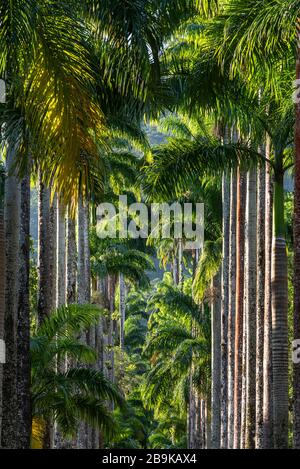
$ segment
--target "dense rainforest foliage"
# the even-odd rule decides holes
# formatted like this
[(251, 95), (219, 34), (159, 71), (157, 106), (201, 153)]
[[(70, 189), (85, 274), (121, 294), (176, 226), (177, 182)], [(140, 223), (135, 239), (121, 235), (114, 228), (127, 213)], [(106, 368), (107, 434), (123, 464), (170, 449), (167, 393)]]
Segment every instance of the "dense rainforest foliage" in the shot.
[[(0, 0), (0, 448), (89, 449), (269, 449), (300, 448), (300, 0), (48, 0)], [(189, 230), (201, 224), (196, 207), (201, 205), (204, 211), (201, 227), (205, 240), (194, 244), (176, 210), (189, 206)], [(169, 211), (169, 222), (143, 223), (155, 207)]]

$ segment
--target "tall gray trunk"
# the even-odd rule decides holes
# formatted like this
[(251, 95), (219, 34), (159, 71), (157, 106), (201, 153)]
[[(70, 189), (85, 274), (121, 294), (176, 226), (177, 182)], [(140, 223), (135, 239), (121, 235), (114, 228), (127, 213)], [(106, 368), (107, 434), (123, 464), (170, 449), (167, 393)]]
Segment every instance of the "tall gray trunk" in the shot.
[(120, 312), (120, 346), (122, 352), (124, 349), (124, 332), (125, 322), (126, 302), (126, 290), (124, 277), (123, 273), (119, 273), (119, 288), (120, 298), (119, 302)]
[(78, 238), (77, 239), (78, 252), (77, 275), (77, 284), (78, 304), (86, 304), (86, 282), (87, 284), (85, 265), (85, 232), (84, 234), (85, 226), (85, 213), (82, 199), (80, 196), (78, 204), (78, 217), (77, 221), (78, 225), (77, 234)]
[(211, 401), (212, 399), (211, 408), (211, 447), (214, 449), (219, 449), (221, 441), (221, 362), (221, 275), (219, 272), (213, 280), (212, 284), (213, 290), (213, 299), (211, 307), (212, 333), (212, 390)]
[(57, 215), (57, 308), (66, 305), (66, 241), (66, 208), (63, 202), (58, 197), (58, 201), (57, 206), (58, 206)]
[[(39, 221), (38, 244), (38, 266), (39, 274), (38, 297), (38, 323), (40, 324), (47, 318), (56, 307), (56, 200), (51, 205), (51, 192), (49, 188), (45, 186), (40, 172), (39, 177)], [(43, 443), (43, 449), (51, 449), (54, 445), (54, 435), (53, 422), (47, 420)]]
[(258, 207), (257, 232), (257, 295), (256, 342), (256, 448), (261, 450), (264, 446), (263, 436), (264, 432), (263, 405), (263, 368), (264, 346), (264, 319), (265, 297), (265, 231), (266, 213), (265, 209), (266, 193), (266, 176), (265, 165), (262, 165), (259, 170), (257, 197)]
[(115, 340), (114, 335), (114, 325), (113, 314), (115, 306), (115, 280), (114, 276), (110, 275), (108, 279), (108, 286), (109, 306), (109, 310), (110, 314), (108, 328), (108, 341), (109, 355), (108, 353), (109, 359), (109, 366), (108, 375), (111, 382), (115, 382), (115, 372), (114, 365), (115, 367), (114, 358), (114, 344)]
[[(90, 267), (89, 231), (89, 206), (87, 201), (83, 201), (82, 197), (79, 197), (78, 206), (78, 237), (77, 241), (78, 251), (77, 284), (78, 304), (87, 304), (91, 302)], [(86, 449), (91, 447), (91, 428), (86, 424), (82, 422), (79, 429), (77, 443), (78, 448)], [(94, 343), (94, 334), (88, 331), (83, 333), (81, 338), (82, 342), (87, 344)]]
[(240, 449), (241, 426), (242, 422), (241, 417), (242, 409), (241, 405), (242, 399), (243, 347), (244, 299), (244, 265), (245, 243), (245, 198), (246, 193), (245, 176), (239, 169), (238, 171), (237, 194), (237, 240), (236, 244), (237, 256), (236, 261), (237, 265), (236, 284), (236, 307), (235, 330), (235, 357), (234, 380), (234, 449)]
[(246, 316), (246, 405), (246, 427), (245, 444), (247, 449), (255, 449), (255, 443), (256, 398), (256, 301), (256, 293), (257, 281), (256, 277), (257, 269), (257, 261), (256, 257), (257, 247), (257, 174), (255, 168), (249, 171), (247, 179), (247, 198), (246, 221), (246, 257), (245, 262), (247, 283), (246, 298), (246, 306), (245, 310)]
[[(273, 384), (272, 371), (272, 307), (271, 284), (271, 267), (272, 245), (273, 205), (273, 194), (272, 169), (269, 164), (266, 167), (266, 208), (265, 241), (265, 287), (264, 310), (264, 346), (263, 369), (263, 393), (263, 407), (264, 437), (263, 447), (266, 449), (273, 448), (273, 397), (272, 388)], [(267, 149), (269, 149), (269, 143), (267, 143)]]
[(207, 447), (207, 411), (206, 400), (202, 399), (201, 399), (200, 403), (201, 409), (201, 431), (202, 439), (201, 437), (202, 443), (202, 449), (206, 449)]
[[(247, 321), (246, 300), (245, 296), (247, 296), (248, 286), (248, 279), (245, 265), (244, 292), (244, 304), (243, 327), (242, 352), (242, 380), (241, 403), (241, 422), (240, 445), (240, 449), (245, 449), (246, 439), (246, 406), (247, 384), (246, 379), (247, 373), (246, 369), (247, 363)], [(246, 259), (246, 249), (245, 251), (245, 261)]]
[(80, 197), (78, 205), (78, 254), (77, 283), (78, 303), (83, 304), (90, 303), (91, 299), (91, 290), (90, 261), (89, 236), (89, 206), (87, 201), (83, 202), (82, 198)]
[(21, 215), (20, 238), (20, 251), (19, 290), (18, 318), (17, 325), (17, 391), (18, 413), (18, 448), (25, 449), (30, 449), (31, 427), (32, 418), (31, 413), (31, 405), (30, 386), (31, 380), (30, 349), (30, 317), (29, 294), (30, 251), (30, 183), (29, 164), (28, 167), (28, 173), (21, 182)]
[(179, 239), (178, 242), (178, 284), (181, 289), (183, 288), (184, 277), (183, 274), (184, 267), (183, 262), (183, 244), (182, 239)]
[(228, 396), (228, 323), (229, 301), (229, 246), (230, 196), (230, 187), (227, 176), (223, 175), (222, 187), (223, 209), (223, 252), (222, 275), (222, 313), (221, 336), (221, 448), (226, 450), (228, 442), (227, 436), (228, 416), (227, 412)]
[(67, 304), (72, 304), (76, 303), (76, 283), (77, 261), (77, 257), (76, 234), (76, 227), (74, 219), (69, 214), (67, 222)]
[(230, 201), (230, 219), (229, 242), (229, 299), (228, 332), (228, 448), (233, 450), (234, 444), (234, 370), (235, 360), (235, 320), (236, 298), (236, 226), (237, 204), (237, 178), (236, 171), (232, 169), (231, 176)]
[(52, 245), (50, 248), (50, 233), (49, 229), (50, 225), (50, 190), (46, 187), (41, 179), (41, 175), (40, 174), (39, 189), (39, 222), (38, 245), (38, 264), (39, 276), (38, 299), (38, 322), (41, 324), (45, 318), (49, 316), (51, 312), (51, 305), (53, 300), (51, 297), (51, 289), (52, 291), (50, 268), (50, 249), (54, 249)]
[(56, 309), (57, 305), (57, 228), (58, 230), (57, 221), (57, 211), (58, 201), (57, 196), (58, 195), (54, 194), (52, 203), (50, 199), (49, 224), (49, 240), (48, 238), (49, 246), (48, 250), (49, 258), (49, 270), (50, 280), (49, 303), (50, 313)]
[(5, 329), (4, 338), (6, 346), (6, 361), (3, 368), (3, 390), (2, 443), (2, 448), (17, 448), (18, 444), (17, 439), (17, 427), (18, 423), (17, 408), (17, 394), (16, 390), (17, 370), (17, 325), (18, 291), (19, 247), (20, 223), (20, 184), (18, 179), (15, 174), (15, 159), (16, 155), (14, 149), (8, 148), (6, 162), (8, 175), (6, 179), (5, 188), (5, 217), (6, 239), (6, 262)]
[(0, 176), (0, 264), (2, 267), (0, 273), (0, 447), (1, 445), (1, 439), (2, 417), (2, 392), (3, 370), (3, 363), (5, 359), (4, 330), (5, 312), (5, 296), (6, 274), (6, 252), (5, 233), (4, 210), (4, 188), (5, 182), (4, 177)]

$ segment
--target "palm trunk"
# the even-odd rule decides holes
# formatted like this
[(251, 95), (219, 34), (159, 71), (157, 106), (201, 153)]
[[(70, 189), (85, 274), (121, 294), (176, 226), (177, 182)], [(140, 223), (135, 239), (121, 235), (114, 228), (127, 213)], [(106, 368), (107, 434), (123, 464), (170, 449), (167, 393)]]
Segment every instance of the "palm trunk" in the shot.
[(211, 409), (212, 414), (211, 421), (211, 447), (214, 449), (219, 449), (221, 442), (221, 363), (221, 287), (221, 276), (219, 272), (214, 279), (212, 284), (213, 290), (213, 299), (211, 307), (212, 333), (212, 393), (211, 400), (212, 398)]
[(69, 214), (68, 218), (67, 227), (67, 304), (72, 304), (76, 303), (76, 279), (77, 263), (77, 259), (76, 232), (76, 228), (74, 219)]
[(274, 443), (276, 449), (288, 448), (288, 370), (289, 366), (288, 359), (288, 323), (287, 319), (288, 305), (287, 264), (287, 258), (284, 219), (284, 198), (282, 160), (282, 155), (276, 155), (276, 159), (277, 167), (275, 173), (274, 198), (274, 234), (272, 252), (272, 347), (273, 369), (274, 429)]
[(66, 221), (65, 217), (66, 213), (66, 208), (63, 202), (58, 198), (57, 228), (57, 308), (66, 305), (66, 242)]
[[(87, 201), (83, 202), (82, 197), (79, 197), (78, 208), (78, 238), (77, 242), (78, 248), (78, 258), (77, 281), (78, 304), (85, 304), (90, 303), (91, 298), (90, 287), (90, 271), (89, 266), (90, 261), (89, 240), (89, 209)], [(87, 449), (90, 444), (91, 431), (88, 425), (82, 422), (79, 429), (77, 443), (78, 447), (82, 449)], [(90, 332), (82, 333), (81, 342), (88, 344), (91, 340)]]
[[(57, 214), (56, 222), (57, 226), (56, 233), (56, 244), (57, 248), (56, 265), (56, 309), (65, 306), (67, 298), (66, 285), (67, 274), (66, 269), (67, 268), (66, 261), (66, 208), (62, 200), (57, 196)], [(57, 426), (55, 421), (55, 447), (58, 449), (62, 449), (66, 444), (62, 435)], [(66, 357), (58, 363), (58, 371), (64, 373), (67, 371), (68, 363), (67, 357)]]
[[(265, 217), (266, 221), (265, 230), (265, 287), (264, 310), (264, 346), (263, 369), (263, 420), (264, 424), (263, 447), (266, 449), (273, 448), (273, 392), (272, 347), (272, 309), (271, 286), (271, 269), (272, 247), (272, 237), (273, 213), (272, 209), (273, 203), (273, 193), (272, 168), (268, 164), (266, 167), (266, 212)], [(271, 142), (267, 141), (267, 155), (268, 157)]]
[(5, 244), (5, 234), (4, 211), (4, 203), (5, 195), (4, 191), (5, 185), (5, 179), (4, 175), (0, 174), (0, 263), (1, 267), (0, 276), (0, 443), (1, 441), (2, 415), (2, 391), (3, 371), (3, 367), (5, 360), (4, 328), (5, 308), (5, 286), (6, 280), (5, 276), (6, 270), (6, 259), (5, 252), (6, 248)]
[[(78, 249), (77, 268), (77, 286), (78, 304), (85, 304), (86, 279), (85, 262), (84, 255), (85, 257), (84, 234), (85, 225), (84, 212), (84, 207), (82, 198), (80, 195), (78, 202), (77, 225), (77, 245)], [(87, 449), (87, 427), (85, 423), (81, 422), (79, 426), (77, 438), (77, 449)], [(85, 344), (87, 340), (86, 333), (81, 334), (81, 341)]]
[(237, 192), (237, 239), (236, 244), (237, 254), (236, 261), (237, 265), (236, 284), (236, 307), (235, 330), (235, 357), (234, 380), (234, 449), (240, 449), (241, 422), (241, 411), (242, 389), (242, 361), (243, 339), (244, 296), (244, 272), (245, 222), (245, 195), (246, 189), (245, 180), (245, 176), (239, 169), (238, 173)]
[(86, 280), (85, 259), (85, 236), (84, 232), (85, 228), (85, 215), (83, 203), (81, 196), (78, 203), (78, 228), (77, 232), (78, 240), (77, 238), (78, 253), (77, 276), (77, 285), (78, 303), (83, 305), (86, 301), (86, 286), (87, 278)]
[[(115, 382), (114, 355), (114, 341), (115, 343), (114, 334), (114, 325), (113, 314), (115, 306), (115, 279), (113, 275), (110, 275), (108, 281), (109, 308), (110, 316), (109, 315), (108, 334), (109, 360), (109, 366), (108, 375), (111, 382)], [(112, 404), (110, 408), (113, 408)]]
[(223, 225), (223, 252), (222, 275), (222, 314), (221, 337), (221, 448), (226, 450), (228, 442), (228, 412), (227, 408), (228, 400), (228, 325), (229, 303), (229, 244), (230, 199), (230, 186), (227, 177), (223, 175)]
[(258, 185), (258, 208), (257, 231), (257, 315), (256, 322), (257, 326), (256, 331), (256, 411), (256, 443), (255, 445), (257, 449), (262, 449), (264, 446), (263, 436), (264, 432), (263, 405), (263, 368), (264, 346), (264, 319), (265, 297), (265, 219), (266, 213), (265, 209), (266, 193), (266, 176), (265, 165), (262, 165), (259, 170)]
[(90, 223), (89, 204), (87, 200), (84, 206), (84, 259), (85, 277), (86, 281), (85, 286), (85, 299), (86, 303), (91, 303), (91, 275), (90, 254), (89, 235)]
[[(295, 123), (295, 182), (294, 205), (294, 340), (300, 340), (300, 102), (297, 102), (295, 112), (296, 116)], [(296, 449), (300, 449), (300, 364), (293, 363), (293, 396), (294, 400), (293, 419), (293, 434), (294, 446)], [(296, 78), (299, 83), (300, 77), (300, 20), (298, 17), (297, 24), (297, 51), (296, 74)]]
[[(51, 191), (43, 182), (41, 172), (39, 175), (39, 217), (38, 250), (39, 281), (38, 290), (38, 323), (40, 324), (49, 316), (56, 306), (56, 208), (55, 199), (51, 206)], [(53, 422), (47, 420), (43, 441), (43, 449), (51, 449), (54, 444), (54, 433)]]
[(183, 243), (181, 239), (179, 239), (178, 242), (178, 284), (181, 290), (183, 288), (183, 284), (184, 280), (183, 273), (184, 268), (183, 263)]
[(249, 171), (247, 181), (247, 199), (246, 222), (246, 261), (245, 263), (247, 272), (246, 311), (245, 309), (246, 319), (246, 378), (246, 426), (245, 445), (247, 449), (255, 449), (255, 443), (256, 406), (256, 336), (256, 313), (257, 261), (256, 257), (257, 247), (257, 171), (254, 169)]
[[(246, 303), (245, 296), (248, 290), (248, 286), (246, 272), (245, 270), (244, 275), (244, 304), (243, 327), (242, 350), (242, 382), (241, 405), (241, 423), (240, 446), (241, 449), (245, 449), (246, 439), (246, 391), (247, 393), (246, 384), (247, 386), (246, 379), (246, 371), (247, 359), (246, 355), (247, 351), (247, 326)], [(246, 250), (245, 252), (245, 260), (246, 258)]]
[(120, 345), (121, 351), (124, 351), (124, 333), (125, 321), (125, 317), (126, 303), (125, 305), (126, 298), (126, 294), (124, 276), (121, 272), (119, 275), (119, 280), (120, 300)]
[[(195, 449), (195, 433), (196, 415), (195, 402), (194, 389), (192, 377), (192, 371), (190, 371), (189, 378), (189, 393), (188, 414), (188, 449)], [(201, 426), (201, 421), (200, 423), (200, 428)]]
[(234, 442), (234, 357), (235, 335), (235, 319), (236, 297), (236, 220), (237, 198), (237, 179), (235, 170), (233, 170), (231, 174), (230, 203), (230, 219), (229, 242), (229, 283), (228, 334), (228, 448), (233, 450)]
[(57, 305), (57, 253), (57, 232), (58, 228), (57, 221), (58, 199), (55, 193), (51, 204), (50, 205), (49, 216), (49, 235), (48, 239), (49, 247), (48, 249), (49, 259), (50, 289), (49, 294), (49, 308), (51, 313), (56, 309)]
[[(98, 363), (98, 369), (104, 373), (105, 364), (104, 349), (104, 317), (101, 315), (99, 319), (99, 323), (97, 329), (97, 344), (98, 358), (99, 356)], [(97, 289), (99, 296), (99, 305), (102, 310), (106, 308), (106, 294), (105, 290), (106, 284), (105, 279), (97, 278)]]
[(50, 253), (50, 249), (54, 249), (52, 245), (50, 248), (50, 235), (49, 231), (50, 223), (50, 190), (46, 188), (40, 176), (39, 187), (39, 217), (38, 264), (39, 272), (38, 319), (40, 325), (45, 318), (49, 316), (51, 312), (51, 304), (53, 300), (51, 297)]
[(207, 411), (206, 402), (203, 398), (200, 402), (201, 408), (201, 427), (202, 433), (202, 449), (206, 449), (207, 447)]
[(6, 275), (6, 258), (5, 254), (6, 250), (5, 234), (4, 211), (4, 178), (3, 179), (0, 174), (0, 267), (1, 265), (0, 274), (0, 443), (1, 441), (2, 417), (2, 391), (3, 371), (3, 367), (5, 359), (4, 329), (5, 313), (5, 297)]
[(25, 449), (30, 449), (31, 427), (31, 409), (30, 386), (31, 381), (30, 348), (30, 318), (29, 295), (30, 248), (30, 183), (29, 164), (28, 167), (28, 173), (24, 178), (21, 184), (21, 218), (20, 241), (19, 294), (17, 331), (17, 389), (18, 411), (18, 448)]
[(192, 449), (202, 449), (203, 445), (201, 429), (201, 400), (199, 394), (197, 393), (195, 397), (195, 421), (194, 442), (194, 448)]
[(20, 186), (18, 178), (14, 175), (15, 153), (8, 147), (6, 164), (8, 175), (6, 179), (5, 190), (5, 217), (6, 239), (6, 262), (5, 329), (6, 361), (3, 372), (3, 397), (2, 434), (2, 448), (15, 448), (18, 446), (17, 437), (17, 395), (16, 391), (17, 369), (17, 336), (16, 338), (17, 326), (18, 292), (18, 270), (20, 223)]

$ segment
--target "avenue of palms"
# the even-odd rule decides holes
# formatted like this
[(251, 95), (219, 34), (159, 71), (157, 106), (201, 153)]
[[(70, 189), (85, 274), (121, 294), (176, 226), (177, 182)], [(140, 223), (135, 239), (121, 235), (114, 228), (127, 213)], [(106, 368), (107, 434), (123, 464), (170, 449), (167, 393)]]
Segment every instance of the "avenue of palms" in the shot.
[[(0, 448), (20, 449), (300, 449), (300, 361), (295, 344), (300, 335), (300, 0), (75, 0), (2, 0), (0, 6), (0, 78), (7, 91), (0, 104), (0, 338), (5, 354), (0, 364)], [(147, 236), (122, 238), (122, 217), (117, 217), (115, 237), (99, 237), (98, 207), (102, 204), (118, 205), (120, 196), (126, 196), (129, 204), (143, 203), (147, 212), (152, 204), (204, 204), (204, 247), (185, 250), (188, 239), (172, 237), (176, 223), (173, 219), (169, 238), (160, 238), (150, 231)], [(138, 225), (137, 217), (128, 214), (129, 221)]]

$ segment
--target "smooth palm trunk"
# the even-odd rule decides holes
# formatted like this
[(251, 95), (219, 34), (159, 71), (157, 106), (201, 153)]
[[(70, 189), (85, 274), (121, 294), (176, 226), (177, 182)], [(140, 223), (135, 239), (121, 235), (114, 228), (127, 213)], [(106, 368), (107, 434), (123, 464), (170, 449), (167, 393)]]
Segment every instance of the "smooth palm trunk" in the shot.
[[(263, 447), (266, 449), (273, 447), (273, 383), (272, 356), (272, 307), (271, 284), (271, 270), (272, 248), (273, 216), (273, 190), (272, 169), (270, 165), (266, 165), (266, 212), (265, 217), (266, 221), (265, 230), (265, 287), (264, 310), (264, 345), (263, 368), (263, 423), (264, 427), (263, 436)], [(268, 157), (270, 146), (267, 140), (267, 155)]]
[(5, 311), (5, 296), (6, 274), (6, 257), (5, 253), (6, 251), (5, 234), (4, 211), (4, 177), (2, 180), (0, 175), (0, 268), (0, 333), (0, 345), (1, 349), (0, 366), (0, 443), (1, 441), (2, 415), (2, 392), (3, 370), (3, 363), (5, 360), (4, 329)]
[(230, 219), (229, 242), (229, 284), (228, 327), (228, 448), (232, 449), (234, 445), (234, 357), (235, 335), (235, 319), (236, 297), (236, 220), (237, 198), (237, 180), (236, 171), (232, 169), (231, 177), (230, 200)]
[(75, 221), (69, 214), (67, 224), (67, 304), (72, 304), (76, 303), (76, 283), (77, 261), (77, 257), (76, 234), (76, 228)]
[(222, 191), (223, 207), (223, 251), (222, 274), (222, 313), (221, 336), (221, 448), (226, 450), (228, 442), (228, 412), (227, 408), (228, 404), (228, 326), (229, 304), (229, 238), (230, 234), (229, 230), (230, 226), (230, 186), (227, 175), (223, 175)]
[(263, 165), (259, 168), (258, 179), (258, 187), (257, 191), (258, 195), (257, 199), (258, 203), (257, 236), (257, 296), (256, 325), (257, 323), (256, 332), (256, 440), (255, 445), (257, 449), (262, 449), (264, 446), (263, 436), (264, 430), (263, 407), (263, 368), (264, 346), (264, 319), (265, 297), (265, 222), (266, 218), (265, 203), (266, 199), (265, 195), (266, 181), (266, 176), (265, 165)]
[(245, 264), (247, 284), (245, 309), (246, 321), (246, 401), (245, 416), (246, 422), (245, 445), (247, 449), (255, 449), (256, 393), (256, 311), (257, 306), (256, 301), (256, 286), (257, 262), (256, 258), (257, 246), (257, 176), (256, 169), (251, 169), (248, 174), (247, 181), (246, 236), (246, 243)]
[[(38, 285), (38, 321), (40, 325), (49, 316), (56, 306), (56, 196), (51, 204), (51, 190), (44, 184), (42, 174), (40, 171), (39, 178), (39, 219), (38, 242), (38, 268), (39, 272)], [(54, 445), (54, 435), (53, 422), (47, 420), (44, 433), (43, 444), (43, 449), (51, 449)]]
[(239, 169), (238, 173), (237, 192), (237, 224), (236, 261), (237, 265), (236, 276), (236, 306), (235, 329), (235, 356), (234, 379), (234, 449), (240, 449), (241, 424), (241, 410), (242, 388), (242, 362), (243, 340), (243, 328), (244, 306), (244, 275), (245, 237), (245, 220), (246, 182), (245, 175)]
[(219, 272), (212, 281), (213, 299), (211, 307), (212, 335), (212, 379), (211, 412), (211, 447), (214, 449), (219, 449), (221, 442), (221, 275)]
[(5, 318), (5, 332), (4, 336), (6, 347), (6, 360), (3, 372), (3, 405), (2, 428), (2, 448), (18, 448), (17, 433), (17, 394), (16, 390), (17, 372), (17, 320), (18, 298), (18, 267), (20, 228), (20, 184), (18, 178), (14, 175), (15, 154), (13, 150), (8, 147), (6, 164), (8, 175), (6, 179), (5, 188), (5, 217), (6, 239), (6, 263)]
[(126, 294), (124, 277), (123, 273), (119, 273), (119, 288), (120, 298), (119, 302), (120, 310), (120, 345), (121, 351), (124, 351), (124, 335), (125, 319), (125, 315), (126, 303), (125, 305), (126, 298)]
[(50, 228), (50, 190), (46, 187), (41, 179), (41, 175), (40, 174), (39, 189), (39, 217), (38, 250), (39, 287), (38, 288), (38, 320), (41, 325), (44, 319), (50, 315), (52, 298), (51, 297), (51, 285), (50, 262), (50, 250), (53, 246), (50, 247), (49, 226)]
[[(108, 375), (111, 382), (115, 382), (115, 367), (114, 346), (115, 342), (114, 327), (114, 322), (113, 315), (115, 307), (115, 296), (116, 280), (114, 275), (110, 275), (108, 279), (108, 287), (109, 309), (109, 313), (108, 336), (109, 360), (109, 366)], [(111, 409), (113, 406), (111, 403)]]
[[(295, 182), (294, 205), (294, 340), (300, 340), (300, 102), (296, 103), (295, 116)], [(300, 449), (300, 363), (294, 363), (293, 368), (293, 396), (294, 400), (293, 419), (293, 432), (294, 446), (296, 449)], [(297, 54), (296, 75), (296, 79), (300, 81), (300, 19), (297, 20)]]
[[(247, 324), (246, 305), (244, 300), (244, 308), (243, 327), (242, 350), (242, 382), (241, 405), (241, 423), (240, 446), (241, 449), (245, 449), (246, 437), (246, 395), (247, 387), (246, 377), (247, 369), (246, 371), (247, 363)], [(244, 295), (245, 297), (247, 294), (247, 287), (248, 289), (246, 272), (245, 271)], [(246, 258), (246, 252), (245, 254), (245, 260)]]
[(58, 195), (54, 194), (52, 202), (50, 199), (49, 222), (49, 227), (48, 240), (49, 246), (48, 250), (49, 260), (49, 285), (50, 289), (49, 294), (49, 309), (51, 314), (57, 307), (57, 263), (58, 259), (57, 236), (58, 227), (57, 218), (57, 211), (58, 203), (57, 196)]
[(57, 224), (57, 307), (60, 307), (66, 304), (66, 268), (66, 208), (63, 202), (58, 198)]
[[(89, 234), (89, 226), (90, 222), (89, 209), (89, 204), (87, 200), (83, 200), (82, 196), (80, 196), (78, 204), (78, 236), (77, 240), (78, 254), (77, 279), (77, 284), (78, 304), (87, 304), (91, 302), (91, 284), (90, 261)], [(92, 445), (92, 429), (86, 423), (82, 422), (79, 429), (77, 443), (78, 448), (85, 449), (91, 449)], [(88, 345), (94, 346), (95, 342), (95, 329), (82, 334), (81, 341)]]
[(31, 426), (32, 416), (31, 418), (30, 375), (31, 366), (30, 363), (30, 317), (29, 294), (30, 251), (30, 177), (29, 172), (22, 181), (21, 186), (21, 213), (20, 236), (19, 276), (19, 299), (18, 310), (17, 333), (17, 394), (18, 416), (18, 448), (25, 449), (30, 448)]
[(288, 370), (289, 366), (288, 359), (288, 322), (287, 318), (288, 304), (287, 263), (287, 258), (284, 219), (284, 201), (283, 178), (283, 172), (279, 167), (275, 174), (274, 197), (274, 233), (272, 251), (272, 348), (273, 370), (274, 428), (274, 443), (276, 449), (283, 449), (288, 447)]

